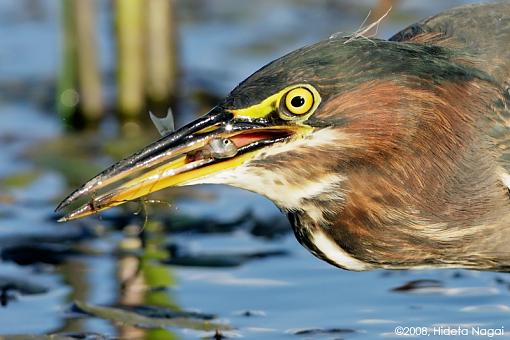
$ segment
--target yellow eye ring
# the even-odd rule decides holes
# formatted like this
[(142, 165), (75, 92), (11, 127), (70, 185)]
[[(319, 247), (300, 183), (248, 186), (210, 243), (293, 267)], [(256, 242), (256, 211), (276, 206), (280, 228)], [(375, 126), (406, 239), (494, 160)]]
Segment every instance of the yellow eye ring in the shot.
[(298, 115), (302, 115), (308, 113), (314, 105), (314, 96), (312, 92), (308, 89), (303, 87), (299, 87), (291, 90), (286, 94), (285, 99), (285, 107), (291, 114)]

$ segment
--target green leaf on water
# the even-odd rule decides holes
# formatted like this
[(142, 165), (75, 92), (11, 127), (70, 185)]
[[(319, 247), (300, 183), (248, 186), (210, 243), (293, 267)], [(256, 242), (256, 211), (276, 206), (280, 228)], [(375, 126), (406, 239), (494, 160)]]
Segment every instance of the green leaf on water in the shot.
[(39, 177), (40, 173), (36, 171), (26, 171), (24, 172), (20, 172), (0, 179), (0, 185), (3, 185), (9, 187), (21, 188), (29, 185)]
[(164, 287), (172, 287), (175, 283), (175, 279), (171, 275), (168, 267), (162, 265), (157, 262), (144, 259), (141, 265), (141, 269), (143, 272), (144, 278), (148, 286), (155, 288)]
[(233, 329), (230, 326), (205, 320), (201, 320), (190, 318), (181, 317), (169, 318), (158, 318), (148, 317), (131, 311), (127, 311), (119, 308), (99, 306), (86, 303), (85, 302), (75, 301), (76, 306), (81, 310), (96, 317), (107, 320), (137, 327), (150, 328), (158, 328), (175, 327), (198, 330), (204, 331), (225, 330)]

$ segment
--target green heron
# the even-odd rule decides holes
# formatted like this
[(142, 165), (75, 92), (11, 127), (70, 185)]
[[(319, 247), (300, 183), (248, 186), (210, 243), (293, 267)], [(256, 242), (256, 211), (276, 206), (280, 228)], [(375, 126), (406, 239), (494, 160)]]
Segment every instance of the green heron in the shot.
[(61, 210), (79, 198), (88, 197), (88, 202), (61, 219), (65, 221), (85, 216), (168, 187), (206, 183), (222, 183), (253, 191), (270, 199), (288, 216), (297, 240), (316, 256), (336, 266), (351, 270), (382, 268), (456, 267), (486, 270), (510, 270), (510, 3), (466, 6), (450, 10), (411, 26), (387, 40), (336, 36), (292, 52), (266, 65), (242, 82), (220, 103), (208, 113), (108, 168), (68, 196), (56, 210)]

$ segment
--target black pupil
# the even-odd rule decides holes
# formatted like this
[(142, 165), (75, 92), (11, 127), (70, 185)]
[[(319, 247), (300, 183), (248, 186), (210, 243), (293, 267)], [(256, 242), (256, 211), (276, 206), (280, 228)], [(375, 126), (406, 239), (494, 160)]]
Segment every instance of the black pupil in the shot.
[(301, 96), (296, 96), (291, 99), (291, 103), (293, 107), (298, 107), (296, 108), (303, 106), (305, 102), (305, 99)]

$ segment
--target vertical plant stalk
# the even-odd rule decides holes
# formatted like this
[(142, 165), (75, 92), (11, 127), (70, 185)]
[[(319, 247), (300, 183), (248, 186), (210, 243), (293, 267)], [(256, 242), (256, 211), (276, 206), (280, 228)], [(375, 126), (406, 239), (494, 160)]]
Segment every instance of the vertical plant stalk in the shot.
[(174, 16), (175, 5), (173, 0), (146, 0), (146, 14), (145, 18), (146, 36), (146, 59), (147, 81), (147, 95), (149, 103), (156, 108), (156, 111), (165, 111), (172, 102), (176, 93), (177, 83), (176, 39), (177, 37)]
[(144, 78), (144, 65), (143, 26), (144, 0), (116, 0), (115, 3), (117, 44), (118, 62), (117, 78), (118, 84), (118, 108), (120, 116), (124, 120), (132, 120), (142, 112), (145, 103)]
[(74, 4), (74, 0), (61, 0), (61, 44), (61, 56), (59, 73), (58, 78), (56, 103), (57, 111), (66, 128), (70, 129), (75, 127), (77, 111), (77, 107), (79, 100), (77, 89), (76, 50), (74, 15), (75, 13), (73, 8)]
[(101, 84), (101, 78), (97, 53), (97, 46), (95, 30), (96, 23), (95, 6), (95, 1), (90, 1), (74, 0), (74, 5), (76, 30), (77, 46), (78, 81), (80, 97), (80, 108), (86, 122), (91, 123), (99, 121), (103, 113), (103, 102)]

